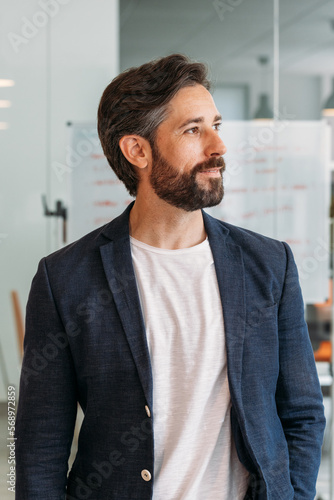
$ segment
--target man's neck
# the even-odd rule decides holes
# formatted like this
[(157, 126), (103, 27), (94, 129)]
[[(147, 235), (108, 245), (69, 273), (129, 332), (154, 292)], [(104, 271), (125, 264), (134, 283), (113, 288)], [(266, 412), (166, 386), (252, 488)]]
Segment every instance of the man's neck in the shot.
[(175, 249), (188, 248), (196, 245), (205, 240), (206, 234), (202, 214), (200, 210), (190, 212), (177, 208), (158, 198), (149, 200), (144, 197), (138, 196), (130, 213), (129, 226), (130, 224), (130, 235), (138, 240), (155, 247), (167, 249)]

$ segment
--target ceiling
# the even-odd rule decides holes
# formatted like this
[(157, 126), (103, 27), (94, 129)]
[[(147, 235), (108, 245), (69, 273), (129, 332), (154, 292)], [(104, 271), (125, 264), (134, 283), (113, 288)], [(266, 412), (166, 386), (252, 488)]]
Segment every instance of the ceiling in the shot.
[[(217, 80), (222, 81), (259, 71), (258, 56), (267, 55), (269, 59), (268, 69), (272, 72), (273, 54), (273, 0), (171, 0), (167, 2), (154, 0), (120, 0), (121, 40), (121, 69), (139, 65), (151, 59), (177, 52), (185, 53), (194, 59), (206, 62)], [(317, 75), (334, 75), (334, 0), (279, 0), (280, 71), (294, 74)]]

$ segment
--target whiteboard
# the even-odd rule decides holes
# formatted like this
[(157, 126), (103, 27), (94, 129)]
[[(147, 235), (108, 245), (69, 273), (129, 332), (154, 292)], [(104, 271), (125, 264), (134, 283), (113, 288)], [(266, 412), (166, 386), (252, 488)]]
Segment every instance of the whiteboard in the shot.
[[(227, 167), (224, 175), (225, 197), (220, 205), (205, 211), (224, 221), (288, 242), (293, 250), (299, 273), (305, 303), (323, 302), (328, 296), (329, 260), (330, 144), (330, 127), (323, 121), (285, 122), (225, 121), (220, 134), (227, 147), (225, 158)], [(95, 123), (77, 124), (69, 125), (69, 141), (66, 154), (66, 164), (71, 170), (68, 230), (70, 242), (109, 221), (121, 213), (133, 199), (111, 169), (101, 149)]]
[(70, 242), (75, 240), (108, 222), (119, 215), (133, 199), (111, 169), (103, 153), (97, 133), (96, 124), (92, 123), (81, 124), (72, 122), (68, 127), (68, 145), (66, 149), (66, 165), (69, 166), (71, 175), (67, 176), (69, 184), (68, 237)]

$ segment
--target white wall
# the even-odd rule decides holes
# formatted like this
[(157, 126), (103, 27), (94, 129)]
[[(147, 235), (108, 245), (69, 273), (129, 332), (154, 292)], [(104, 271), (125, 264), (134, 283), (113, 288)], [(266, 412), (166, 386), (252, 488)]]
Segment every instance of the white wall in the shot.
[(0, 26), (0, 78), (9, 78), (15, 80), (15, 86), (10, 88), (0, 88), (0, 99), (10, 99), (13, 105), (7, 109), (0, 108), (0, 122), (9, 122), (8, 130), (0, 130), (0, 163), (1, 167), (0, 200), (0, 338), (6, 373), (4, 380), (0, 380), (0, 400), (5, 399), (6, 383), (18, 385), (20, 360), (17, 347), (16, 332), (10, 300), (10, 290), (15, 289), (19, 292), (22, 308), (24, 309), (32, 279), (40, 258), (59, 246), (58, 224), (54, 221), (46, 220), (42, 213), (41, 194), (47, 194), (49, 205), (54, 209), (54, 201), (60, 197), (67, 204), (65, 189), (68, 179), (60, 183), (52, 166), (55, 161), (64, 163), (66, 121), (91, 121), (95, 119), (98, 102), (104, 88), (118, 72), (119, 63), (118, 0), (0, 0), (1, 17)]
[[(279, 98), (279, 103), (280, 113), (284, 110), (296, 120), (317, 120), (321, 118), (321, 110), (324, 99), (324, 95), (329, 95), (330, 90), (326, 93), (323, 88), (330, 89), (330, 84), (325, 87), (320, 76), (281, 72), (279, 84), (280, 91)], [(273, 106), (273, 76), (272, 72), (268, 71), (265, 88), (258, 73), (249, 72), (246, 76), (243, 70), (235, 71), (227, 73), (225, 78), (217, 78), (215, 85), (219, 88), (219, 84), (242, 85), (247, 85), (249, 88), (249, 117), (252, 118), (259, 104), (259, 95), (265, 91), (269, 94), (269, 101), (271, 106)], [(222, 109), (223, 117), (224, 119), (224, 112)]]

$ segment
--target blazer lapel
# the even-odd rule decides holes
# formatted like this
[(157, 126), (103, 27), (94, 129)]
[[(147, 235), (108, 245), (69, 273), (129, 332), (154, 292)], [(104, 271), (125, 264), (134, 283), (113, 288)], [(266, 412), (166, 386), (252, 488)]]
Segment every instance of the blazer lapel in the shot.
[(144, 323), (137, 287), (132, 261), (129, 234), (128, 218), (132, 205), (130, 205), (126, 211), (119, 217), (106, 226), (103, 234), (113, 241), (101, 246), (100, 250), (103, 264), (108, 283), (111, 291), (135, 362), (148, 405), (152, 408), (153, 398), (153, 387), (151, 366)]
[(242, 364), (242, 358), (245, 329), (246, 314), (245, 293), (245, 276), (243, 259), (240, 247), (229, 241), (228, 233), (230, 231), (220, 222), (203, 212), (203, 218), (215, 264), (218, 284), (222, 303), (225, 332), (228, 369), (229, 382), (230, 390), (233, 401), (237, 401), (242, 409), (241, 390)]

